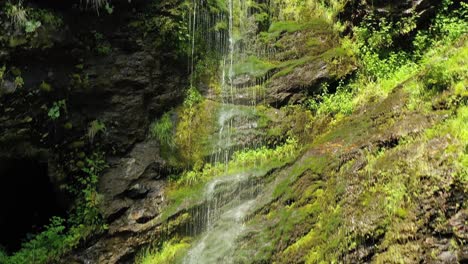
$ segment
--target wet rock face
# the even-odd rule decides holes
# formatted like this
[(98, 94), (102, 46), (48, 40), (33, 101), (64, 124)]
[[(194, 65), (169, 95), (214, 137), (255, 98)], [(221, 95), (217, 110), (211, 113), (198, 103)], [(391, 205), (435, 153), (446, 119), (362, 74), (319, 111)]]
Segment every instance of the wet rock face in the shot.
[[(120, 154), (127, 153), (136, 142), (144, 140), (150, 121), (182, 100), (186, 80), (185, 63), (175, 56), (169, 46), (165, 49), (156, 49), (154, 43), (156, 36), (144, 36), (143, 29), (128, 26), (129, 22), (145, 10), (147, 4), (140, 1), (130, 7), (126, 6), (115, 6), (115, 14), (98, 16), (91, 11), (82, 13), (76, 8), (45, 2), (40, 4), (25, 2), (24, 6), (46, 10), (60, 21), (60, 28), (44, 23), (35, 33), (24, 35), (23, 29), (15, 27), (3, 11), (0, 11), (0, 52), (1, 56), (0, 65), (5, 65), (6, 69), (0, 82), (0, 149), (3, 156), (24, 155), (26, 151), (47, 150), (54, 146), (51, 156), (60, 159), (72, 152), (88, 151), (98, 142), (107, 153)], [(95, 139), (88, 135), (93, 120), (99, 120), (105, 127)], [(58, 118), (52, 118), (49, 113), (56, 103), (63, 101)], [(9, 39), (15, 36), (26, 36), (24, 41), (15, 46), (8, 45)], [(35, 45), (35, 38), (48, 39), (47, 45)], [(14, 83), (16, 77), (21, 77), (24, 82), (22, 88)]]
[[(76, 254), (80, 260), (91, 259), (93, 263), (102, 263), (107, 258), (111, 264), (133, 252), (134, 248), (148, 242), (151, 234), (139, 236), (148, 226), (148, 221), (158, 216), (162, 197), (162, 191), (168, 172), (163, 160), (157, 155), (159, 147), (155, 142), (145, 141), (150, 122), (182, 100), (186, 86), (186, 62), (174, 54), (173, 47), (156, 48), (157, 31), (144, 34), (145, 29), (129, 26), (130, 22), (138, 19), (146, 10), (147, 1), (133, 1), (130, 9), (127, 4), (116, 4), (113, 14), (98, 16), (92, 12), (84, 13), (70, 7), (58, 7), (50, 1), (38, 3), (64, 19), (59, 31), (47, 31), (48, 40), (47, 45), (32, 45), (35, 37), (46, 34), (38, 31), (36, 35), (27, 37), (26, 43), (10, 46), (5, 36), (15, 36), (20, 33), (14, 31), (4, 14), (0, 10), (0, 68), (5, 63), (7, 69), (2, 83), (0, 80), (0, 159), (7, 159), (17, 157), (41, 157), (48, 166), (48, 175), (53, 191), (58, 191), (57, 198), (67, 193), (61, 188), (69, 182), (71, 177), (81, 171), (77, 164), (87, 155), (96, 149), (105, 150), (110, 167), (100, 180), (99, 191), (103, 195), (102, 213), (109, 223), (109, 234), (82, 254)], [(91, 124), (96, 119), (106, 127), (94, 136), (90, 136)], [(48, 111), (63, 99), (64, 105), (60, 107), (60, 116), (53, 119)], [(15, 86), (15, 78), (19, 74), (25, 82), (23, 87)], [(68, 200), (65, 208), (71, 204)]]
[(306, 95), (321, 93), (320, 83), (324, 82), (333, 83), (349, 74), (356, 69), (355, 61), (350, 52), (345, 50), (339, 46), (339, 38), (332, 28), (332, 25), (327, 22), (320, 19), (316, 19), (305, 26), (301, 30), (294, 32), (283, 32), (274, 43), (275, 50), (274, 59), (281, 62), (280, 65), (287, 65), (273, 73), (271, 77), (266, 83), (267, 94), (266, 99), (267, 103), (275, 107), (281, 106), (291, 103), (301, 103)]
[(166, 178), (169, 172), (163, 161), (158, 154), (158, 144), (153, 141), (147, 141), (136, 144), (132, 151), (122, 158), (111, 158), (109, 162), (110, 167), (100, 180), (99, 191), (103, 196), (101, 211), (106, 219), (109, 226), (109, 231), (97, 240), (78, 251), (71, 254), (65, 258), (63, 263), (69, 263), (73, 261), (80, 263), (122, 263), (126, 258), (130, 258), (143, 245), (150, 243), (157, 224), (153, 221), (161, 212), (161, 208), (164, 202), (163, 195), (163, 190), (167, 182)]
[[(7, 110), (11, 105), (16, 116), (36, 111), (37, 118), (33, 116), (33, 122), (40, 118), (42, 124), (36, 124), (42, 127), (40, 132), (46, 133), (52, 125), (47, 116), (47, 111), (55, 101), (65, 100), (68, 120), (61, 117), (58, 121), (69, 121), (73, 128), (71, 133), (60, 128), (53, 128), (54, 143), (64, 141), (63, 133), (72, 134), (74, 138), (83, 137), (92, 120), (100, 120), (106, 127), (106, 133), (100, 141), (115, 153), (126, 153), (133, 144), (144, 139), (149, 122), (182, 99), (186, 81), (185, 60), (182, 61), (173, 54), (170, 47), (156, 49), (154, 42), (157, 36), (144, 36), (144, 29), (127, 25), (146, 8), (147, 3), (133, 3), (132, 7), (116, 5), (114, 15), (98, 16), (92, 12), (80, 13), (78, 9), (66, 8), (46, 9), (60, 19), (61, 27), (53, 30), (46, 25), (41, 26), (34, 34), (26, 35), (27, 42), (14, 47), (6, 45), (10, 36), (25, 34), (11, 24), (5, 14), (0, 14), (0, 20), (4, 22), (1, 29), (0, 48), (6, 68), (4, 79), (0, 84), (0, 94), (4, 94), (0, 102)], [(51, 37), (46, 45), (34, 45), (34, 38), (41, 38), (46, 35)], [(17, 75), (21, 76), (24, 81), (24, 87), (17, 87), (14, 82)], [(84, 18), (78, 20), (73, 17)]]

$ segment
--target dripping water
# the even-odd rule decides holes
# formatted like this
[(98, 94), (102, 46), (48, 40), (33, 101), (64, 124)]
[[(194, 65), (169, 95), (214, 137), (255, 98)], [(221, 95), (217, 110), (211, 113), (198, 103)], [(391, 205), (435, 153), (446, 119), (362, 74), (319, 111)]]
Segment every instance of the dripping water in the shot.
[[(194, 87), (194, 60), (197, 37), (204, 39), (207, 49), (215, 50), (220, 56), (220, 71), (219, 81), (221, 92), (217, 100), (220, 104), (217, 115), (219, 128), (217, 137), (214, 141), (210, 160), (212, 164), (220, 163), (225, 165), (225, 175), (218, 177), (207, 184), (204, 190), (204, 202), (189, 209), (191, 219), (185, 228), (185, 234), (196, 238), (191, 248), (181, 262), (188, 264), (217, 263), (232, 263), (238, 239), (244, 230), (247, 217), (255, 209), (256, 199), (263, 186), (262, 174), (244, 169), (242, 173), (230, 174), (227, 170), (229, 161), (234, 152), (244, 149), (260, 147), (260, 142), (250, 143), (248, 139), (249, 131), (254, 131), (257, 127), (255, 115), (257, 100), (265, 97), (258, 88), (264, 84), (268, 76), (254, 79), (246, 83), (237, 83), (234, 68), (237, 63), (248, 58), (252, 54), (261, 55), (268, 58), (273, 51), (266, 48), (262, 51), (253, 49), (252, 40), (239, 38), (233, 34), (247, 34), (254, 14), (249, 9), (246, 0), (227, 0), (227, 14), (223, 12), (211, 14), (203, 0), (193, 0), (189, 24), (191, 40), (190, 67), (191, 74), (190, 85)], [(212, 30), (219, 22), (228, 24), (227, 32), (222, 30)]]

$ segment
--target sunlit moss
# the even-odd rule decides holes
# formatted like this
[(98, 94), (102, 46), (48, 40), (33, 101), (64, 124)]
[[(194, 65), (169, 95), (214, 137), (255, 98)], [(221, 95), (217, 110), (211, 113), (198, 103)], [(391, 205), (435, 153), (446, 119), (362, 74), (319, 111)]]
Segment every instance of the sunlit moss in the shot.
[(273, 63), (267, 61), (263, 61), (256, 57), (251, 56), (241, 63), (234, 66), (234, 75), (239, 75), (246, 74), (250, 75), (254, 77), (262, 77), (268, 73), (268, 72), (276, 67)]
[(140, 253), (140, 255), (136, 257), (135, 263), (140, 264), (170, 264), (175, 263), (175, 261), (181, 258), (186, 251), (188, 251), (190, 245), (190, 241), (186, 238), (181, 239), (177, 238), (172, 239), (163, 243), (160, 248), (152, 249), (148, 249)]

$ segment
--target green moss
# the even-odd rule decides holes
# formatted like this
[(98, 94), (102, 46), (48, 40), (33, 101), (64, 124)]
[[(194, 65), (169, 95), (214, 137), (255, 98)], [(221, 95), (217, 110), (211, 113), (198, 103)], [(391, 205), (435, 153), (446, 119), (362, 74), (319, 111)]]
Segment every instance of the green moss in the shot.
[(275, 68), (275, 64), (272, 63), (267, 61), (264, 61), (256, 57), (252, 56), (251, 56), (246, 59), (246, 60), (239, 64), (234, 65), (234, 75), (238, 75), (247, 74), (257, 78), (265, 76), (267, 73)]
[(374, 262), (378, 264), (391, 264), (412, 263), (416, 263), (420, 262), (421, 257), (422, 253), (421, 251), (421, 247), (417, 242), (408, 243), (403, 245), (393, 245), (386, 251), (376, 255)]
[(277, 68), (281, 70), (276, 73), (272, 76), (272, 78), (276, 78), (288, 75), (289, 74), (295, 69), (300, 66), (302, 66), (308, 63), (313, 61), (316, 57), (306, 56), (299, 59), (297, 59), (285, 61), (278, 65)]
[(135, 263), (140, 264), (168, 264), (175, 263), (178, 259), (180, 260), (184, 253), (188, 251), (190, 244), (190, 240), (186, 238), (182, 239), (174, 238), (162, 244), (161, 248), (157, 249), (147, 249), (146, 251), (140, 252), (135, 261)]

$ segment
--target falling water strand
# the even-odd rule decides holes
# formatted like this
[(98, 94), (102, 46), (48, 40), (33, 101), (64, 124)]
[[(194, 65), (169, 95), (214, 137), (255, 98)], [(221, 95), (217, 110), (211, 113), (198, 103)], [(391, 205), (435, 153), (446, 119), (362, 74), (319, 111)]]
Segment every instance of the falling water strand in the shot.
[[(213, 146), (211, 160), (212, 164), (221, 163), (225, 165), (225, 174), (214, 179), (205, 186), (204, 201), (188, 210), (191, 218), (185, 229), (185, 235), (196, 237), (192, 247), (181, 262), (187, 264), (222, 263), (233, 263), (237, 239), (245, 229), (244, 222), (256, 203), (255, 199), (261, 188), (262, 182), (253, 171), (245, 171), (234, 174), (229, 174), (228, 167), (229, 160), (235, 151), (248, 147), (259, 147), (258, 143), (250, 144), (242, 133), (257, 128), (256, 122), (252, 120), (251, 113), (255, 111), (255, 107), (258, 95), (257, 89), (265, 80), (256, 78), (249, 82), (237, 81), (235, 74), (235, 64), (249, 57), (251, 40), (242, 39), (243, 34), (247, 32), (250, 24), (249, 16), (254, 15), (249, 13), (249, 8), (244, 0), (227, 0), (227, 13), (210, 14), (202, 0), (192, 0), (193, 13), (189, 18), (191, 35), (191, 84), (193, 88), (194, 72), (195, 40), (198, 35), (205, 40), (207, 47), (220, 53), (220, 69), (219, 84), (222, 90), (219, 96), (218, 127), (217, 141)], [(227, 34), (222, 31), (211, 32), (215, 25), (228, 22)], [(249, 98), (251, 93), (252, 99), (242, 100), (245, 95)], [(234, 37), (235, 32), (240, 34), (241, 38)]]
[(197, 4), (195, 0), (193, 2), (193, 21), (192, 36), (191, 55), (191, 64), (190, 85), (191, 89), (193, 87), (194, 69), (194, 61), (195, 47), (195, 43), (196, 25), (196, 18)]

